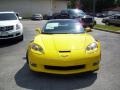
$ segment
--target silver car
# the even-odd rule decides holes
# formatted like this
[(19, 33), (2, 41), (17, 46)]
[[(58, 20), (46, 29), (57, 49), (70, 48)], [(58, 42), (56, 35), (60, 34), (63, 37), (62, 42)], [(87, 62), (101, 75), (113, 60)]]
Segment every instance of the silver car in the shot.
[(31, 19), (34, 20), (43, 20), (43, 18), (42, 14), (33, 14)]
[(120, 14), (115, 14), (113, 15), (105, 18), (101, 21), (107, 25), (120, 25)]

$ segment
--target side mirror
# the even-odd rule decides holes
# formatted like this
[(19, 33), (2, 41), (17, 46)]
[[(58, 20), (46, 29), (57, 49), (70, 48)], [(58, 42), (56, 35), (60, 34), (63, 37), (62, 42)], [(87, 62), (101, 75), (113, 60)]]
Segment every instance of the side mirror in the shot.
[(84, 31), (88, 32), (92, 32), (91, 28), (89, 27), (88, 27), (84, 29), (86, 30)]
[(18, 17), (19, 20), (23, 19), (21, 18), (23, 17)]
[(41, 34), (41, 29), (40, 28), (36, 28), (35, 30), (37, 34)]

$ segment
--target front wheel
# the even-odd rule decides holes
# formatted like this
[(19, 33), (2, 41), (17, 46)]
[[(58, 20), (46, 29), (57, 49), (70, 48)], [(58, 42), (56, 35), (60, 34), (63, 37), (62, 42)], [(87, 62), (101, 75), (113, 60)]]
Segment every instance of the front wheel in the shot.
[(27, 64), (29, 64), (28, 57), (28, 51), (27, 49), (26, 56), (26, 60)]
[(22, 35), (18, 37), (18, 41), (23, 41), (24, 36)]
[(110, 24), (108, 21), (104, 23), (107, 25), (111, 25)]

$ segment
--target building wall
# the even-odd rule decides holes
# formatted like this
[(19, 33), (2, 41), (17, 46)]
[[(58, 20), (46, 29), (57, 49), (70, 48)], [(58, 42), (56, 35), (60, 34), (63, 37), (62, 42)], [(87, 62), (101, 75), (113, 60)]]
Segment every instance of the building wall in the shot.
[(50, 14), (52, 9), (50, 8), (52, 8), (51, 4), (51, 0), (32, 0), (31, 3), (31, 13), (39, 13), (46, 14)]
[(47, 14), (51, 14), (55, 12), (57, 12), (63, 9), (67, 8), (67, 1), (65, 0), (0, 0), (0, 11), (12, 11), (19, 12), (21, 16), (26, 17), (31, 17), (32, 14), (36, 13)]
[(26, 16), (28, 15), (28, 17), (31, 13), (31, 9), (32, 9), (30, 0), (0, 0), (0, 11), (14, 11), (19, 12), (23, 17), (23, 15)]
[(54, 0), (53, 5), (53, 11), (56, 12), (60, 12), (62, 10), (67, 8), (67, 1), (65, 0)]

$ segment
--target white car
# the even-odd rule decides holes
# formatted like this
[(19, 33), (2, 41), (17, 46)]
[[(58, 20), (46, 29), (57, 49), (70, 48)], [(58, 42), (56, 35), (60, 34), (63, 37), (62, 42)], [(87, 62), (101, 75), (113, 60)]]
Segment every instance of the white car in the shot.
[(18, 40), (22, 41), (23, 39), (23, 26), (19, 20), (19, 17), (17, 17), (16, 13), (12, 11), (8, 12), (0, 12), (0, 40), (4, 40), (8, 39), (6, 40), (11, 39), (15, 39), (16, 38)]

